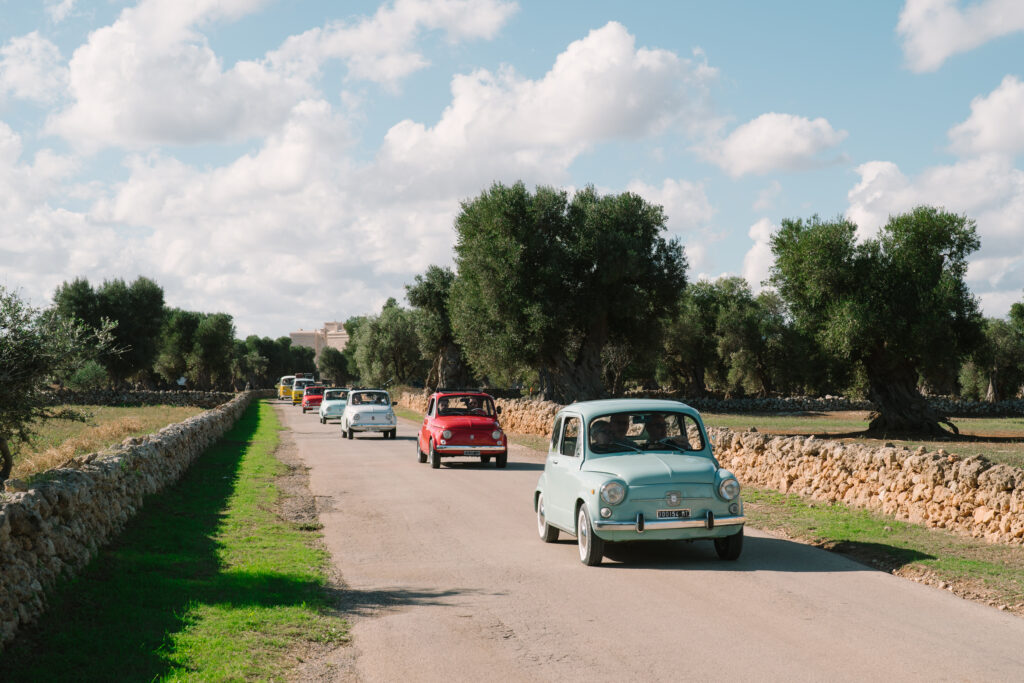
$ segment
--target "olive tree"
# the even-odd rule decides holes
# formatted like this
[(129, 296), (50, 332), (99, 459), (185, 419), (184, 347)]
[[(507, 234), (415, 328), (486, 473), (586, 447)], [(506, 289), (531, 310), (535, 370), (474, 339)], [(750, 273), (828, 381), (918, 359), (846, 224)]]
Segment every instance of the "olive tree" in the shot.
[(981, 340), (981, 317), (977, 302), (965, 284), (967, 257), (980, 246), (973, 220), (924, 205), (907, 213), (891, 217), (875, 237), (858, 243), (855, 224), (842, 218), (824, 222), (815, 216), (809, 220), (785, 220), (770, 242), (775, 259), (770, 279), (789, 308), (796, 324), (815, 339), (822, 349), (862, 367), (868, 382), (868, 395), (877, 408), (868, 429), (875, 433), (908, 433), (945, 434), (942, 423), (957, 431), (948, 418), (933, 411), (918, 389), (918, 378), (929, 368), (964, 359)]
[(414, 285), (406, 285), (406, 298), (419, 315), (417, 330), (420, 351), (431, 364), (425, 383), (430, 390), (435, 390), (439, 387), (457, 387), (465, 385), (468, 379), (468, 368), (461, 348), (455, 340), (448, 308), (449, 296), (456, 276), (451, 269), (430, 265), (424, 274), (415, 276)]
[(641, 347), (661, 334), (661, 319), (670, 311), (686, 281), (686, 261), (680, 242), (663, 238), (666, 219), (662, 209), (631, 193), (601, 196), (590, 186), (570, 197), (563, 191), (541, 186), (531, 194), (521, 182), (509, 187), (499, 183), (463, 205), (455, 223), (457, 280), (452, 284), (449, 305), (454, 335), (477, 374), (493, 376), (524, 375), (535, 367), (543, 396), (562, 402), (604, 395), (602, 353), (609, 342)]
[(0, 483), (9, 477), (13, 464), (13, 445), (28, 441), (40, 421), (55, 419), (85, 419), (82, 414), (72, 409), (49, 407), (44, 395), (45, 385), (55, 377), (69, 376), (86, 361), (110, 348), (112, 323), (100, 320), (98, 330), (76, 319), (59, 315), (52, 309), (41, 311), (29, 306), (15, 293), (0, 285)]

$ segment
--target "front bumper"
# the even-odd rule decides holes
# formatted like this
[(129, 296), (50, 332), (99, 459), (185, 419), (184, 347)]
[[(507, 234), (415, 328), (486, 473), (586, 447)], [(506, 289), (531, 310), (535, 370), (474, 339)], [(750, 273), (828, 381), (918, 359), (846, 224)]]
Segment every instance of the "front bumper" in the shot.
[(397, 423), (375, 422), (369, 423), (354, 423), (349, 426), (353, 431), (364, 432), (385, 432), (393, 430), (397, 428)]
[(435, 445), (435, 451), (442, 455), (462, 455), (466, 450), (475, 451), (479, 454), (494, 454), (506, 452), (506, 446), (502, 445), (490, 445), (486, 446), (466, 445)]
[(600, 531), (629, 531), (639, 534), (649, 531), (654, 532), (661, 530), (692, 529), (703, 529), (711, 531), (719, 527), (731, 527), (745, 524), (747, 518), (741, 515), (733, 516), (716, 516), (709, 510), (706, 515), (698, 518), (678, 519), (647, 519), (642, 512), (638, 512), (636, 518), (631, 521), (617, 521), (597, 519), (592, 520), (593, 528)]

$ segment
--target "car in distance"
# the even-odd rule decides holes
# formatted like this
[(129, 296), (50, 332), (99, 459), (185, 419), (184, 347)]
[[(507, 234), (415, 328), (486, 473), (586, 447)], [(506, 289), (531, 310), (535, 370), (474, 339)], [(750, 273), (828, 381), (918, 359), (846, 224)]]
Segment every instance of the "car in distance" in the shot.
[(478, 457), (482, 463), (488, 463), (493, 456), (497, 468), (505, 468), (507, 463), (507, 439), (498, 422), (499, 409), (495, 408), (493, 398), (486, 393), (474, 391), (442, 391), (434, 393), (428, 400), (427, 411), (417, 437), (416, 451), (419, 463), (430, 462), (432, 468), (440, 468), (441, 458), (458, 457)]
[(318, 409), (321, 403), (326, 386), (319, 384), (311, 384), (304, 387), (301, 403), (302, 412), (304, 413), (315, 408)]
[(554, 418), (548, 455), (534, 494), (537, 529), (542, 541), (555, 542), (561, 530), (576, 537), (581, 562), (592, 567), (601, 563), (605, 544), (624, 541), (712, 540), (719, 558), (735, 561), (741, 553), (745, 518), (737, 477), (721, 467), (713, 455), (699, 412), (678, 401), (646, 399), (615, 399), (576, 403), (564, 407)]
[(304, 388), (315, 383), (315, 379), (309, 378), (295, 377), (297, 378), (293, 382), (291, 392), (291, 401), (293, 405), (297, 405), (301, 404)]
[(291, 391), (295, 376), (293, 375), (286, 375), (281, 377), (277, 385), (278, 395), (278, 400), (291, 400)]
[(353, 389), (349, 391), (347, 402), (340, 421), (343, 435), (350, 439), (354, 438), (354, 432), (380, 432), (385, 439), (394, 439), (397, 431), (397, 419), (392, 408), (393, 404), (387, 391), (378, 389)]
[(346, 406), (349, 389), (345, 388), (327, 388), (324, 393), (318, 411), (321, 423), (325, 424), (327, 420), (336, 418), (340, 419)]

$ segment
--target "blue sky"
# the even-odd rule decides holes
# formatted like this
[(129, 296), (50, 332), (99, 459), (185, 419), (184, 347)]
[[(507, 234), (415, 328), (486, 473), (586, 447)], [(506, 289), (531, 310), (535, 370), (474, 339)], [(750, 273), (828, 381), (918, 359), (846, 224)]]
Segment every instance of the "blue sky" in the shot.
[(682, 239), (690, 261), (690, 280), (742, 274), (758, 289), (772, 262), (767, 240), (784, 218), (846, 215), (869, 237), (892, 215), (927, 202), (976, 219), (983, 246), (972, 258), (968, 282), (988, 316), (1002, 316), (1024, 296), (1024, 3), (1008, 0), (838, 3), (395, 0), (391, 2), (277, 2), (262, 0), (45, 1), (39, 4), (0, 0), (0, 282), (44, 306), (59, 283), (82, 275), (92, 282), (145, 275), (163, 285), (168, 305), (234, 315), (239, 334), (278, 335), (377, 310), (431, 263), (450, 265), (457, 207), (496, 181), (637, 192), (666, 208), (669, 233)]

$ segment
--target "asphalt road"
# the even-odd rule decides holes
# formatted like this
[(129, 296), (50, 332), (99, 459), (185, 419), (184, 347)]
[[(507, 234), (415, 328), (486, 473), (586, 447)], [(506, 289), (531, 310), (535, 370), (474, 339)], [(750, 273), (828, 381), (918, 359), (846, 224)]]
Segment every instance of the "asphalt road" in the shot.
[(352, 642), (339, 656), (340, 678), (364, 681), (667, 681), (695, 680), (920, 681), (1024, 681), (1024, 619), (957, 598), (945, 591), (901, 579), (817, 549), (747, 528), (743, 556), (736, 562), (718, 561), (711, 543), (636, 544), (616, 549), (600, 568), (588, 568), (579, 563), (574, 539), (563, 534), (558, 544), (544, 545), (537, 536), (531, 498), (544, 458), (521, 447), (511, 451), (507, 470), (455, 458), (436, 470), (415, 460), (415, 422), (401, 421), (395, 441), (368, 436), (342, 440), (338, 424), (321, 425), (316, 416), (282, 404), (277, 410), (309, 472), (311, 492), (316, 496), (327, 547), (346, 589), (346, 607), (353, 619)]

